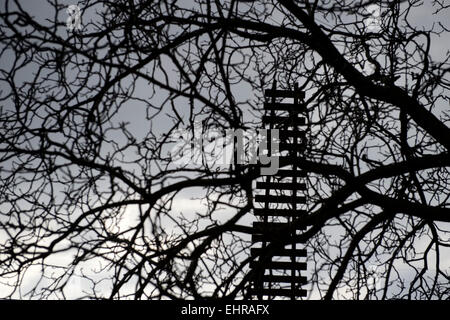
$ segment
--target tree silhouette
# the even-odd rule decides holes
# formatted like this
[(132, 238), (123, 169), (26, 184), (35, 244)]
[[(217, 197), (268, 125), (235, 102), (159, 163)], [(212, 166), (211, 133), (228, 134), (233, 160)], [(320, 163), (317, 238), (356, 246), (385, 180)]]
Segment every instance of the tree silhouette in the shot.
[(308, 172), (308, 214), (297, 221), (306, 230), (297, 236), (308, 248), (308, 298), (393, 299), (448, 299), (450, 295), (449, 263), (450, 231), (449, 184), (450, 180), (449, 75), (448, 30), (449, 6), (440, 1), (423, 4), (418, 1), (324, 1), (265, 0), (257, 1), (102, 1), (80, 1), (81, 29), (67, 27), (67, 6), (51, 0), (41, 7), (6, 0), (0, 11), (1, 68), (0, 73), (0, 273), (2, 297), (55, 298), (69, 297), (158, 299), (199, 298), (245, 298), (253, 275), (249, 270), (254, 190), (251, 183), (259, 176), (258, 165), (215, 166), (204, 162), (176, 164), (172, 153), (175, 132), (193, 132), (197, 124), (217, 130), (260, 128), (263, 114), (264, 92), (276, 79), (280, 88), (291, 90), (296, 82), (306, 94), (308, 142), (304, 156), (297, 165)]

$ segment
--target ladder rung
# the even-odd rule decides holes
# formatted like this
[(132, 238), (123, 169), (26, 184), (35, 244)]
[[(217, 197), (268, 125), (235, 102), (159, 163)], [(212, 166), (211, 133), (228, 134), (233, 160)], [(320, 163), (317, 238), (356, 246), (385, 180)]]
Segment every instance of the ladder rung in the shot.
[[(274, 243), (284, 241), (286, 241), (286, 234), (284, 234), (279, 232), (277, 233), (268, 233), (256, 234), (252, 234), (251, 239), (252, 243), (266, 242), (267, 243)], [(299, 228), (296, 230), (305, 230), (300, 228)], [(304, 243), (306, 242), (301, 242)]]
[(307, 253), (306, 249), (293, 249), (279, 248), (272, 250), (273, 249), (261, 248), (251, 248), (251, 256), (263, 256), (267, 254), (267, 255), (278, 256), (289, 256), (302, 257), (306, 257)]
[(297, 138), (305, 138), (306, 134), (305, 131), (297, 130), (285, 130), (281, 129), (283, 130), (279, 130), (279, 137), (280, 139)]
[(257, 182), (256, 184), (256, 188), (261, 189), (266, 189), (287, 190), (305, 190), (306, 188), (306, 183), (296, 183), (288, 182), (290, 183), (284, 182)]
[(307, 296), (307, 290), (303, 289), (293, 289), (295, 290), (289, 289), (272, 289), (264, 288), (262, 289), (250, 289), (249, 292), (251, 295), (258, 296), (260, 295), (265, 296), (276, 296), (295, 297), (303, 297)]
[(261, 202), (282, 203), (289, 203), (302, 204), (306, 203), (306, 198), (303, 196), (296, 196), (276, 195), (256, 195), (255, 197), (255, 201), (257, 202)]
[(264, 108), (267, 110), (276, 110), (285, 111), (300, 112), (305, 111), (305, 105), (302, 103), (296, 103), (298, 104), (292, 103), (264, 103)]
[(250, 268), (252, 269), (256, 269), (261, 268), (265, 270), (295, 270), (300, 271), (307, 270), (307, 263), (305, 262), (298, 262), (276, 261), (267, 261), (263, 262), (255, 261), (251, 261), (250, 264)]
[(298, 90), (294, 91), (294, 90), (266, 89), (265, 92), (265, 96), (268, 97), (275, 97), (290, 98), (294, 98), (303, 99), (305, 96), (305, 92), (303, 91)]
[(279, 166), (282, 167), (289, 165), (293, 165), (296, 163), (298, 163), (298, 160), (304, 158), (304, 156), (303, 155), (293, 154), (294, 155), (279, 156)]
[[(297, 276), (281, 275), (263, 275), (262, 277), (262, 281), (265, 282), (289, 283), (304, 284), (306, 283), (307, 279), (307, 277), (295, 275)], [(257, 279), (258, 281), (261, 279)]]
[(291, 225), (292, 227), (292, 223), (280, 222), (254, 222), (253, 225), (254, 230), (258, 232), (264, 233), (271, 232), (278, 232), (288, 230)]
[(302, 210), (298, 209), (297, 210), (289, 209), (263, 209), (257, 208), (259, 209), (254, 209), (254, 215), (259, 216), (276, 216), (293, 217), (297, 217), (306, 214), (306, 210)]
[(274, 176), (283, 177), (306, 177), (307, 175), (305, 171), (299, 170), (285, 169), (279, 169), (274, 175)]
[(305, 125), (306, 121), (307, 120), (303, 117), (299, 117), (295, 116), (294, 117), (280, 116), (265, 116), (267, 115), (263, 116), (263, 122), (266, 123), (271, 123), (277, 125), (283, 126), (284, 125), (301, 125), (301, 126)]
[(278, 242), (284, 239), (285, 237), (284, 235), (280, 234), (252, 234), (251, 238), (252, 242), (252, 243), (267, 242)]
[(290, 143), (286, 143), (282, 142), (280, 143), (279, 144), (279, 150), (289, 150), (304, 151), (306, 146), (305, 142), (297, 143), (298, 144)]

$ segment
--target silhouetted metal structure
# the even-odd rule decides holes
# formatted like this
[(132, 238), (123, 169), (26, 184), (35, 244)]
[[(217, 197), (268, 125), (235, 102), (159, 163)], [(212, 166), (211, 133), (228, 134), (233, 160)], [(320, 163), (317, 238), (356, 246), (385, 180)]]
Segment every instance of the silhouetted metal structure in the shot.
[[(265, 113), (263, 123), (271, 129), (279, 129), (279, 141), (280, 159), (290, 157), (289, 165), (283, 165), (280, 160), (280, 168), (275, 175), (262, 177), (262, 181), (256, 181), (256, 188), (262, 190), (263, 194), (254, 195), (255, 201), (260, 203), (259, 208), (255, 206), (254, 213), (260, 220), (253, 224), (254, 232), (252, 236), (252, 241), (257, 247), (251, 249), (251, 255), (255, 258), (250, 265), (256, 275), (249, 293), (259, 298), (272, 299), (278, 297), (287, 297), (291, 299), (306, 296), (307, 292), (301, 286), (306, 283), (306, 278), (300, 272), (306, 270), (306, 249), (294, 240), (294, 235), (301, 231), (292, 227), (292, 223), (299, 217), (305, 214), (306, 196), (297, 194), (307, 189), (303, 180), (307, 174), (298, 167), (296, 159), (303, 153), (305, 146), (305, 131), (300, 128), (305, 125), (305, 118), (298, 115), (307, 110), (304, 101), (304, 92), (299, 91), (297, 84), (293, 90), (277, 90), (275, 82), (273, 88), (265, 91), (266, 103), (264, 103)], [(288, 245), (284, 242), (276, 243), (281, 238), (285, 239), (292, 238), (292, 242)], [(293, 99), (292, 103), (279, 102), (281, 97)], [(269, 129), (268, 139), (269, 143), (272, 139)], [(269, 244), (272, 249), (267, 251)], [(287, 157), (283, 154), (288, 153)]]

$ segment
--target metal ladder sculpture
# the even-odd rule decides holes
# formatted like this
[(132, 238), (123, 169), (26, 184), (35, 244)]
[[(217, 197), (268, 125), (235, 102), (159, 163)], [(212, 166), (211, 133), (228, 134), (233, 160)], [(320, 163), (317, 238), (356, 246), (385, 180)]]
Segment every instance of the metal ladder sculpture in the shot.
[[(275, 81), (272, 89), (265, 90), (266, 103), (264, 103), (266, 114), (263, 118), (263, 123), (269, 125), (269, 129), (279, 129), (279, 152), (288, 152), (288, 157), (280, 155), (280, 168), (274, 176), (263, 176), (263, 181), (256, 181), (256, 189), (262, 189), (264, 194), (256, 194), (254, 200), (262, 204), (262, 208), (254, 208), (254, 215), (258, 217), (259, 221), (253, 223), (253, 229), (252, 240), (253, 244), (261, 244), (260, 248), (251, 248), (251, 254), (255, 259), (249, 264), (255, 275), (249, 294), (260, 299), (267, 298), (286, 297), (293, 299), (306, 296), (307, 292), (300, 287), (306, 283), (306, 277), (302, 276), (300, 272), (306, 270), (306, 262), (300, 260), (306, 257), (306, 249), (299, 246), (293, 238), (299, 230), (292, 230), (292, 223), (299, 217), (306, 214), (306, 210), (301, 207), (306, 205), (306, 197), (298, 195), (298, 191), (306, 190), (306, 184), (300, 180), (307, 175), (297, 165), (296, 160), (303, 151), (305, 146), (305, 131), (298, 128), (305, 125), (305, 117), (299, 117), (300, 112), (305, 112), (306, 108), (303, 102), (304, 92), (298, 90), (297, 84), (294, 90), (277, 90)], [(277, 98), (292, 98), (294, 103), (283, 103), (277, 102)], [(284, 165), (282, 160), (288, 158), (289, 165)], [(286, 237), (293, 240), (286, 246)], [(271, 140), (270, 130), (268, 130), (268, 144)], [(276, 243), (281, 237), (285, 242)], [(270, 245), (272, 250), (267, 250)], [(286, 166), (291, 166), (287, 170)]]

